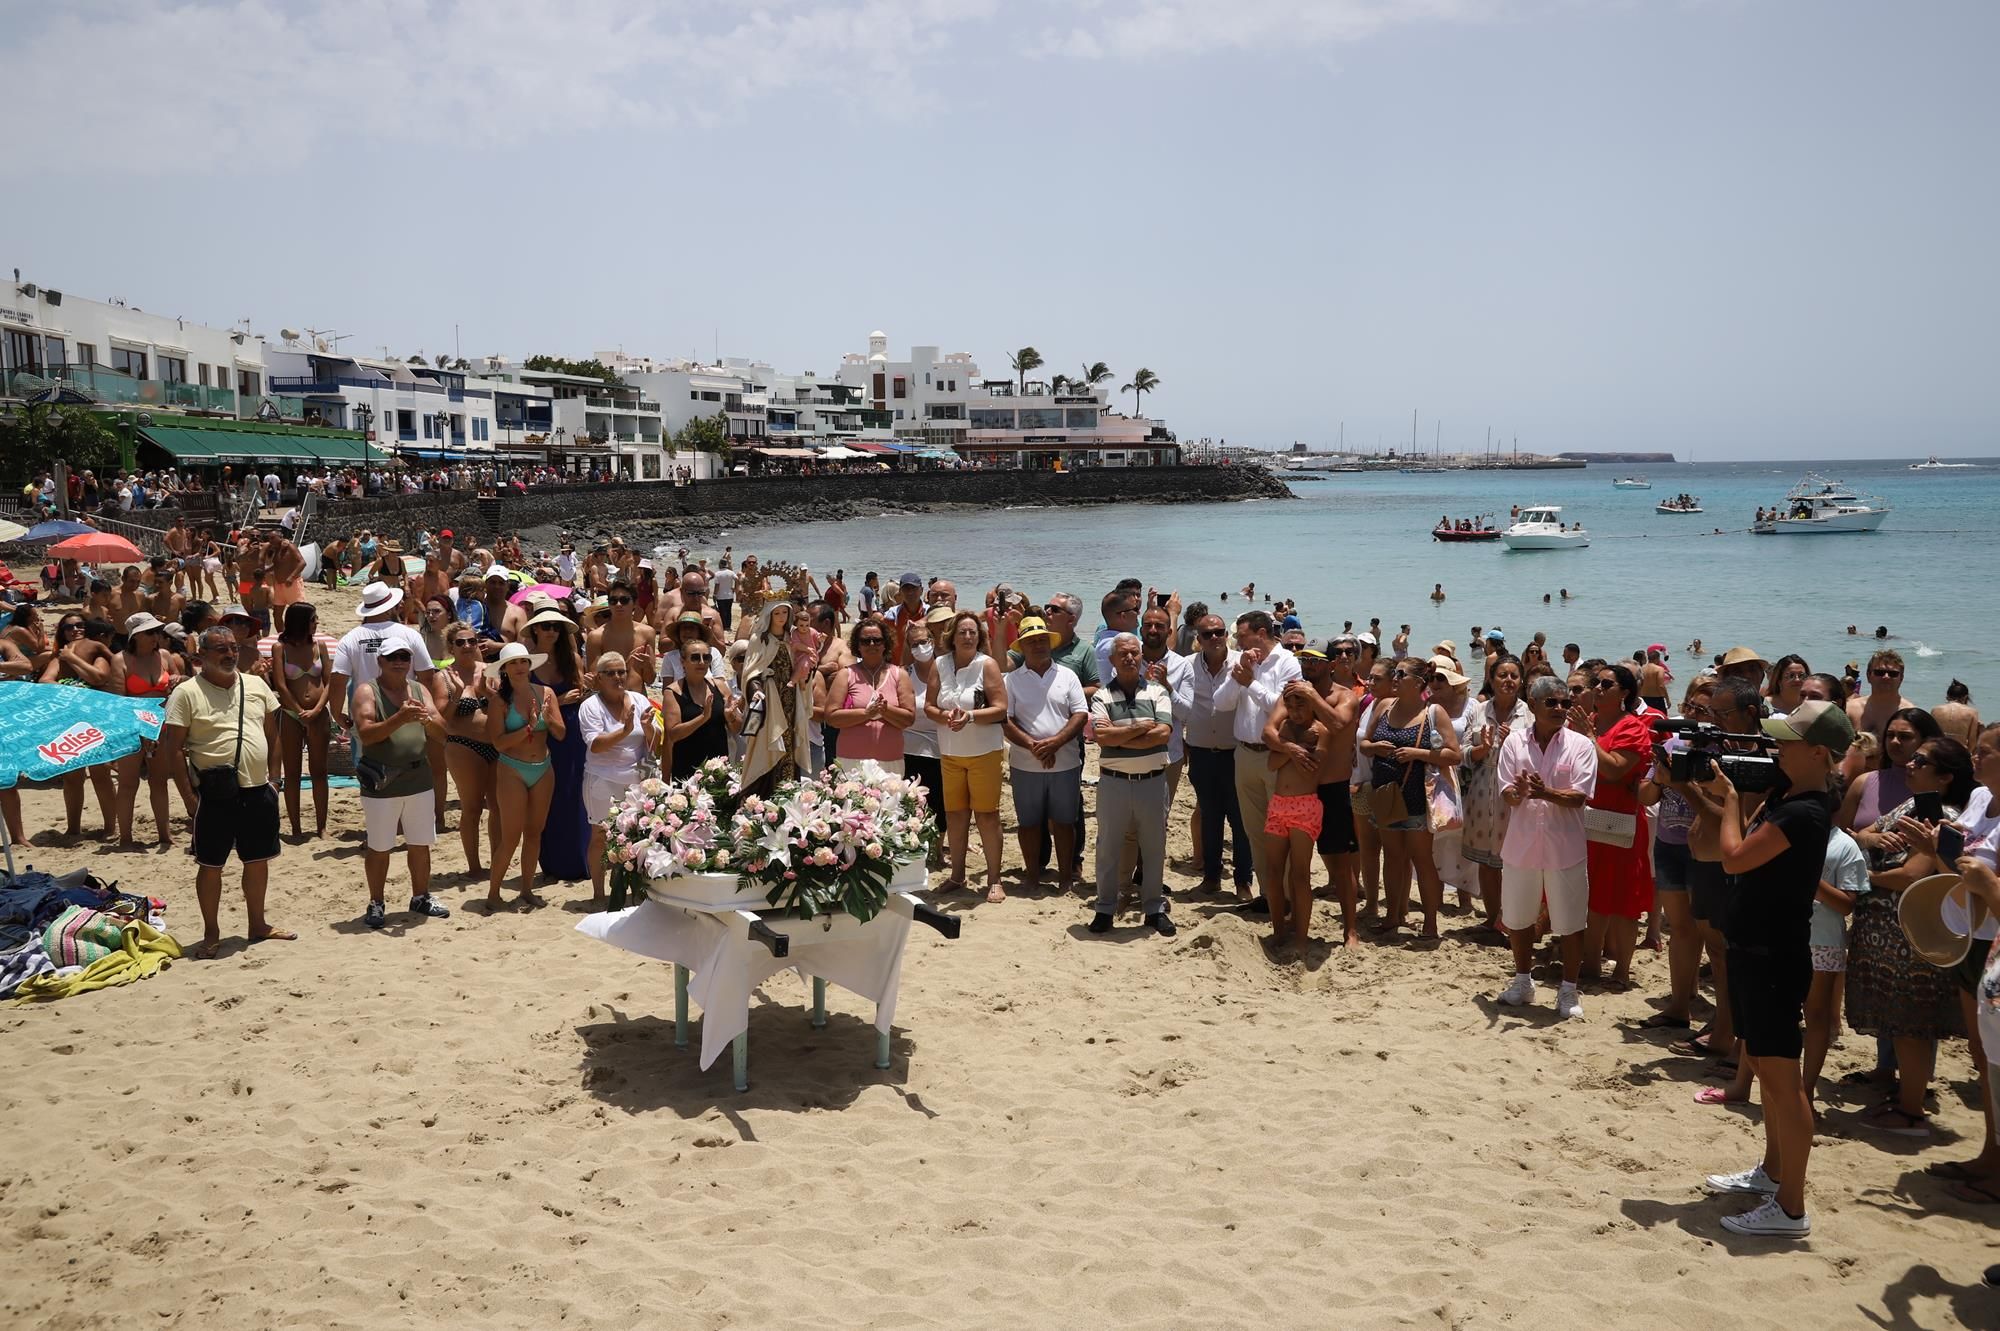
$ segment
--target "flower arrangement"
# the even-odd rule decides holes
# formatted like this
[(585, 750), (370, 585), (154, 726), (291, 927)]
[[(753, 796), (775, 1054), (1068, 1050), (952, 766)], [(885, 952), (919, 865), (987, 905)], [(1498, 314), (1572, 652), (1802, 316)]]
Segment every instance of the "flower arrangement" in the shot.
[(886, 903), (887, 886), (901, 866), (927, 857), (936, 835), (921, 786), (872, 764), (784, 783), (766, 797), (741, 794), (727, 762), (718, 757), (679, 783), (649, 780), (634, 786), (611, 808), (605, 848), (612, 873), (612, 908), (620, 908), (626, 896), (642, 894), (645, 880), (700, 874), (734, 874), (742, 884), (764, 886), (770, 906), (804, 917), (844, 912), (866, 922)]

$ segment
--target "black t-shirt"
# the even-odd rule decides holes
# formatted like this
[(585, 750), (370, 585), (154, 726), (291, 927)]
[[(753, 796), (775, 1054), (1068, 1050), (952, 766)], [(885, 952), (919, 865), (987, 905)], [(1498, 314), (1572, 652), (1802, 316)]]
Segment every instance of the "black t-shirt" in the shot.
[(1725, 933), (1730, 946), (1767, 949), (1803, 949), (1809, 945), (1812, 906), (1823, 870), (1834, 807), (1832, 796), (1824, 791), (1785, 792), (1768, 800), (1748, 829), (1746, 839), (1764, 824), (1774, 825), (1786, 836), (1787, 848), (1758, 868), (1731, 878), (1731, 893)]

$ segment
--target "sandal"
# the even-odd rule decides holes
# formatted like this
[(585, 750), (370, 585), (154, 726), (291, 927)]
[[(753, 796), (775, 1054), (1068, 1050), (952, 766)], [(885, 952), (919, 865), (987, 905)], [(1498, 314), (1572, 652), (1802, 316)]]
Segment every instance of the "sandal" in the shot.
[(1639, 1029), (1691, 1029), (1691, 1022), (1686, 1018), (1675, 1017), (1665, 1012), (1659, 1012), (1637, 1024)]
[(1003, 888), (996, 883), (988, 889), (985, 900), (989, 903), (999, 904), (1007, 899)]
[(1969, 1180), (1956, 1183), (1946, 1190), (1950, 1195), (1961, 1201), (1976, 1205), (2000, 1205), (2000, 1181), (1980, 1181)]
[(1928, 1116), (1908, 1113), (1892, 1102), (1885, 1102), (1863, 1116), (1862, 1121), (1866, 1126), (1895, 1135), (1913, 1138), (1929, 1138), (1933, 1132)]
[(1716, 1053), (1709, 1041), (1698, 1034), (1685, 1040), (1677, 1041), (1669, 1046), (1670, 1052), (1689, 1057), (1710, 1057)]
[(1693, 1098), (1696, 1103), (1704, 1105), (1721, 1105), (1744, 1102), (1730, 1097), (1727, 1087), (1704, 1087), (1696, 1091)]

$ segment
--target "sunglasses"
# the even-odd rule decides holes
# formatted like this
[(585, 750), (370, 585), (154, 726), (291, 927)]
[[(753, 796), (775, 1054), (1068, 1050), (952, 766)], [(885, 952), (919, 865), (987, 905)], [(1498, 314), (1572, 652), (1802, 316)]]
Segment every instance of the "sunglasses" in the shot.
[(1392, 671), (1392, 679), (1412, 679), (1421, 680), (1426, 677), (1424, 672), (1413, 670), (1399, 670)]
[(1931, 757), (1918, 753), (1907, 760), (1906, 766), (1913, 768), (1926, 769), (1933, 769), (1937, 767), (1937, 763)]
[(1213, 630), (1198, 630), (1198, 636), (1202, 639), (1215, 639), (1227, 637), (1227, 629), (1215, 629)]
[(1615, 677), (1608, 677), (1593, 681), (1591, 687), (1601, 690), (1620, 687), (1619, 682)]
[(634, 604), (634, 598), (630, 597), (609, 597), (608, 604), (614, 606)]
[(1564, 699), (1555, 697), (1540, 699), (1536, 705), (1546, 708), (1565, 708), (1567, 704)]
[(1905, 672), (1901, 670), (1883, 667), (1872, 667), (1868, 672), (1871, 678), (1901, 678)]
[(882, 637), (863, 637), (858, 640), (860, 646), (865, 647), (879, 647), (887, 645)]
[(701, 664), (705, 664), (709, 662), (711, 658), (709, 654), (705, 653), (699, 653), (697, 654), (684, 654), (686, 663), (693, 664), (697, 663)]
[(1329, 655), (1337, 658), (1344, 657), (1358, 657), (1358, 649), (1349, 647), (1339, 647), (1331, 649)]

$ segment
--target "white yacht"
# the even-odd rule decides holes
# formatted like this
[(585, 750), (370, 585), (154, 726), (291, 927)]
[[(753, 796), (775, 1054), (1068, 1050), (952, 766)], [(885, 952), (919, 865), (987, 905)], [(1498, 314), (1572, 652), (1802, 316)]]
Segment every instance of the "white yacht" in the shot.
[(1516, 520), (1502, 532), (1501, 540), (1511, 550), (1551, 550), (1589, 546), (1589, 537), (1581, 523), (1569, 524), (1561, 520), (1561, 507), (1551, 505), (1534, 505), (1522, 508)]
[(1933, 471), (1967, 469), (1974, 469), (1977, 464), (1958, 462), (1942, 462), (1934, 454), (1921, 463), (1909, 464), (1909, 469), (1915, 471)]
[(1754, 534), (1804, 534), (1873, 532), (1881, 526), (1890, 512), (1889, 503), (1877, 497), (1860, 495), (1844, 485), (1815, 474), (1809, 474), (1787, 494), (1784, 503), (1751, 528)]
[(1633, 490), (1651, 490), (1651, 482), (1645, 477), (1640, 476), (1636, 477), (1621, 477), (1613, 481), (1614, 488)]

